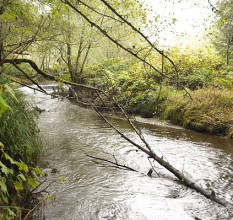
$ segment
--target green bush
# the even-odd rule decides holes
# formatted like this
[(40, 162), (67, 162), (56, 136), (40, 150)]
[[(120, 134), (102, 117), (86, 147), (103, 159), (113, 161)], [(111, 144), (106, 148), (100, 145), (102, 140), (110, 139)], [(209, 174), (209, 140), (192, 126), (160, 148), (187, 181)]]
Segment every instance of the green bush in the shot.
[[(150, 117), (157, 116), (163, 119), (169, 119), (174, 123), (189, 128), (214, 134), (221, 134), (233, 137), (232, 116), (233, 66), (226, 66), (220, 56), (210, 48), (204, 48), (196, 50), (190, 50), (180, 51), (177, 47), (164, 52), (172, 58), (179, 71), (178, 84), (176, 80), (176, 75), (172, 66), (168, 61), (164, 61), (164, 74), (173, 80), (161, 76), (148, 66), (145, 69), (143, 64), (135, 61), (135, 59), (130, 60), (114, 59), (108, 60), (102, 64), (94, 65), (89, 68), (86, 82), (102, 89), (111, 96), (114, 96), (125, 108), (130, 113), (139, 114), (144, 117)], [(158, 69), (161, 69), (161, 57), (152, 53), (146, 59)], [(194, 98), (193, 102), (183, 89), (183, 86), (189, 89), (191, 94)]]
[(4, 144), (5, 148), (4, 147), (5, 152), (9, 154), (13, 159), (18, 160), (20, 159), (26, 163), (33, 163), (40, 149), (41, 144), (38, 137), (38, 131), (36, 127), (35, 121), (36, 117), (36, 113), (25, 100), (22, 94), (18, 93), (16, 95), (18, 101), (9, 95), (7, 95), (6, 100), (8, 104), (13, 110), (8, 109), (2, 116), (0, 119), (0, 141)]
[(38, 175), (44, 175), (37, 166), (36, 168), (36, 161), (41, 147), (41, 143), (38, 137), (38, 131), (35, 122), (36, 114), (25, 100), (22, 94), (14, 92), (10, 86), (6, 84), (2, 84), (0, 87), (0, 188), (0, 218), (7, 219), (15, 219), (18, 215), (22, 214), (21, 207), (24, 207), (24, 203), (30, 200), (29, 191), (31, 187), (36, 189), (38, 181)]

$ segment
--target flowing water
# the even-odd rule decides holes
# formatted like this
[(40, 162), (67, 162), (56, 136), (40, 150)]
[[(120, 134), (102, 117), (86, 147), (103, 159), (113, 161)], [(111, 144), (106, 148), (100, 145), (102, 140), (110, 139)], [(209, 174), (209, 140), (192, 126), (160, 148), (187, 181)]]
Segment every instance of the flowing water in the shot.
[[(201, 219), (205, 220), (220, 219), (232, 219), (229, 214), (229, 210), (209, 200), (202, 195), (176, 181), (175, 177), (156, 163), (152, 163), (158, 175), (154, 172), (150, 178), (146, 175), (151, 166), (147, 156), (125, 141), (102, 121), (94, 111), (82, 108), (65, 100), (50, 97), (40, 93), (35, 93), (30, 89), (22, 88), (23, 92), (28, 94), (33, 104), (46, 111), (41, 113), (38, 122), (44, 146), (44, 152), (39, 165), (49, 172), (55, 168), (57, 172), (48, 176), (48, 181), (42, 187), (51, 182), (56, 181), (46, 190), (56, 198), (45, 211), (45, 219), (52, 220), (93, 220), (97, 219), (118, 220), (184, 220)], [(233, 197), (233, 141), (218, 137), (198, 133), (153, 120), (139, 119), (139, 125), (147, 140), (151, 145), (156, 153), (165, 158), (176, 167), (192, 178), (206, 189), (212, 189), (221, 197), (231, 202)], [(125, 134), (134, 140), (140, 142), (138, 137), (130, 128), (126, 121), (119, 117), (110, 116), (109, 120)], [(111, 160), (129, 166), (140, 172), (112, 168), (110, 164), (97, 164), (90, 158), (86, 154)], [(48, 84), (45, 89), (50, 90), (51, 88)]]

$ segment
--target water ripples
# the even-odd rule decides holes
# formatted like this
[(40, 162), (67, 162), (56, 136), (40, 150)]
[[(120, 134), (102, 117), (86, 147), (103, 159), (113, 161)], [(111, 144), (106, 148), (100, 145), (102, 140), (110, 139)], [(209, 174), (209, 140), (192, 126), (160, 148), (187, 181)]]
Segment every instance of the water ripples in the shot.
[[(41, 166), (58, 169), (58, 174), (48, 176), (49, 181), (53, 181), (62, 176), (67, 181), (65, 186), (57, 180), (49, 189), (51, 193), (55, 193), (56, 199), (53, 205), (46, 210), (46, 219), (53, 220), (90, 220), (100, 219), (145, 220), (165, 219), (174, 220), (192, 220), (196, 217), (207, 220), (224, 219), (230, 219), (229, 214), (224, 208), (212, 202), (201, 195), (179, 183), (173, 175), (154, 162), (154, 166), (159, 175), (153, 174), (153, 178), (149, 178), (146, 174), (150, 168), (150, 164), (146, 156), (124, 140), (114, 131), (107, 126), (93, 111), (81, 108), (65, 100), (52, 99), (40, 93), (33, 94), (30, 90), (23, 88), (24, 92), (30, 94), (35, 104), (46, 111), (41, 114), (38, 122), (43, 140), (44, 146), (44, 155), (41, 159)], [(194, 180), (205, 188), (212, 188), (220, 195), (230, 201), (233, 196), (232, 184), (233, 162), (233, 143), (227, 140), (194, 132), (175, 126), (140, 118), (142, 132), (155, 151), (160, 156), (165, 156), (171, 164), (191, 176)], [(92, 159), (88, 158), (86, 154), (114, 160), (113, 154), (120, 163), (130, 166), (141, 172), (126, 171), (109, 167), (103, 167), (103, 163), (97, 165)], [(126, 121), (120, 118), (109, 115), (109, 119), (127, 135), (135, 141), (141, 143), (140, 139), (132, 131)]]

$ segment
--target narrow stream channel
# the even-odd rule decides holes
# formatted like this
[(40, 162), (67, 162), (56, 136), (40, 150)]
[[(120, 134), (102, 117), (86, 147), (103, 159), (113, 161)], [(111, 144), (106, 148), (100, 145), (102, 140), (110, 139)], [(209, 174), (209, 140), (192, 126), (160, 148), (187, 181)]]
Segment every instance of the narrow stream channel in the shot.
[[(175, 177), (159, 165), (154, 163), (155, 168), (159, 175), (158, 177), (154, 172), (151, 178), (146, 175), (151, 166), (146, 156), (124, 140), (110, 128), (91, 110), (82, 108), (65, 100), (53, 99), (41, 93), (34, 93), (31, 89), (21, 88), (24, 93), (28, 94), (33, 104), (46, 111), (41, 113), (38, 122), (44, 146), (44, 153), (39, 164), (43, 169), (56, 168), (58, 172), (48, 177), (48, 182), (58, 180), (49, 187), (48, 191), (55, 196), (55, 201), (45, 211), (45, 220), (95, 220), (99, 219), (116, 220), (191, 220), (195, 219), (210, 220), (231, 219), (227, 209), (207, 199), (200, 194), (184, 186), (174, 179)], [(211, 188), (221, 197), (232, 202), (233, 194), (233, 141), (191, 131), (175, 126), (169, 125), (149, 119), (139, 119), (139, 125), (147, 140), (158, 154), (163, 155), (177, 168), (192, 175), (193, 179), (205, 188)], [(109, 154), (114, 154), (118, 162), (132, 167), (140, 172), (127, 171), (108, 167), (104, 167), (93, 162), (86, 154), (114, 160)], [(118, 117), (110, 117), (111, 122), (134, 140), (139, 140), (135, 133), (131, 130), (126, 121)], [(60, 176), (67, 181), (65, 186), (59, 180)], [(46, 89), (52, 89), (47, 84)]]

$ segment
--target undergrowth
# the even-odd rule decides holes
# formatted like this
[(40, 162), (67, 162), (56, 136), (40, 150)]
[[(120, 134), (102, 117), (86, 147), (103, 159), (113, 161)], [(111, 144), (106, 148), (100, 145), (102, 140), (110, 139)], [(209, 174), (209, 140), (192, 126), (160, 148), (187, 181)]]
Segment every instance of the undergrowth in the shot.
[(36, 165), (37, 160), (41, 147), (41, 143), (38, 137), (38, 130), (35, 123), (36, 118), (36, 114), (25, 100), (22, 94), (14, 92), (12, 88), (6, 84), (1, 84), (0, 87), (0, 188), (0, 219), (21, 219), (28, 211), (28, 207), (30, 210), (31, 189), (35, 189), (37, 186), (39, 181), (38, 176), (43, 174)]
[[(194, 51), (186, 51), (182, 52), (175, 48), (165, 52), (171, 55), (179, 71), (179, 81), (177, 82), (174, 73), (174, 69), (168, 62), (164, 62), (164, 74), (173, 80), (161, 76), (152, 69), (133, 59), (124, 60), (119, 58), (110, 59), (102, 63), (89, 66), (84, 75), (87, 84), (100, 88), (111, 97), (115, 97), (119, 103), (121, 103), (129, 113), (139, 114), (144, 117), (157, 117), (161, 119), (165, 119), (188, 128), (203, 132), (207, 132), (212, 134), (233, 136), (232, 119), (232, 112), (233, 74), (233, 67), (224, 65), (222, 58), (209, 48), (205, 48)], [(152, 53), (147, 58), (157, 69), (161, 69), (161, 58)], [(190, 91), (193, 101), (189, 97), (183, 89), (184, 87)]]
[(206, 132), (213, 134), (222, 135), (227, 136), (233, 138), (233, 93), (231, 90), (223, 89), (212, 88), (205, 88), (189, 92), (194, 100), (192, 100), (186, 96), (187, 97), (176, 96), (170, 97), (169, 102), (165, 103), (166, 106), (162, 116), (163, 119), (169, 120), (173, 123), (178, 124), (183, 126), (197, 131)]
[(16, 96), (18, 101), (9, 96), (8, 96), (6, 100), (8, 104), (13, 110), (8, 110), (4, 113), (0, 119), (0, 141), (4, 144), (5, 148), (4, 147), (5, 152), (9, 154), (13, 158), (16, 160), (22, 160), (26, 163), (31, 164), (35, 163), (38, 154), (40, 149), (41, 144), (37, 134), (38, 134), (38, 130), (36, 125), (35, 120), (37, 116), (37, 112), (30, 107), (29, 103), (25, 101), (23, 94), (17, 93)]

